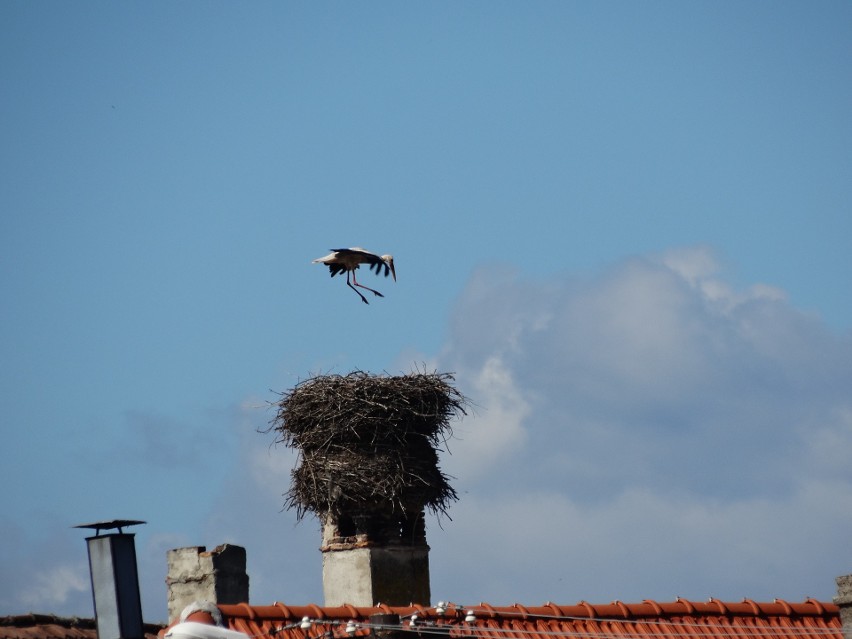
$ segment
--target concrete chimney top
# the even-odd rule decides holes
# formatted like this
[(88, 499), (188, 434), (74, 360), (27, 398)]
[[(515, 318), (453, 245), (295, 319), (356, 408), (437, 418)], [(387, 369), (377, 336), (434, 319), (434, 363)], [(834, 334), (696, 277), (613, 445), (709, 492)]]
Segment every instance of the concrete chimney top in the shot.
[(249, 578), (246, 572), (246, 551), (242, 546), (223, 544), (208, 552), (204, 546), (197, 546), (173, 549), (167, 552), (168, 574), (166, 580), (168, 592), (168, 615), (170, 620), (177, 619), (186, 608), (194, 602), (208, 602), (212, 604), (226, 604), (247, 603), (249, 599)]

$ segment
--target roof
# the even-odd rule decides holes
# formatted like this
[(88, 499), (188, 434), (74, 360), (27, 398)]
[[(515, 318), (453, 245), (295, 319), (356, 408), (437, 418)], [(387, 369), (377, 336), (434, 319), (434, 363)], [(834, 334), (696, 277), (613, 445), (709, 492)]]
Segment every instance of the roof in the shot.
[[(71, 617), (60, 617), (55, 615), (30, 613), (30, 614), (0, 617), (0, 639), (98, 639), (96, 624), (94, 619)], [(158, 631), (164, 626), (152, 624), (144, 624), (145, 639), (156, 639)]]
[[(809, 599), (797, 604), (775, 599), (772, 603), (759, 603), (747, 599), (737, 603), (718, 601), (694, 602), (680, 598), (673, 602), (661, 603), (651, 600), (630, 604), (619, 602), (596, 606), (582, 601), (575, 605), (558, 605), (550, 603), (536, 607), (527, 607), (517, 604), (506, 607), (495, 607), (485, 604), (470, 607), (445, 604), (427, 608), (415, 605), (404, 607), (357, 607), (346, 605), (338, 607), (292, 606), (277, 603), (271, 606), (219, 605), (225, 625), (253, 637), (267, 636), (277, 639), (343, 639), (365, 637), (378, 629), (404, 631), (406, 636), (442, 635), (447, 638), (504, 639), (550, 639), (562, 637), (577, 637), (583, 639), (692, 639), (755, 637), (761, 639), (843, 639), (838, 608), (836, 604)], [(400, 622), (380, 618), (373, 615), (399, 615)]]

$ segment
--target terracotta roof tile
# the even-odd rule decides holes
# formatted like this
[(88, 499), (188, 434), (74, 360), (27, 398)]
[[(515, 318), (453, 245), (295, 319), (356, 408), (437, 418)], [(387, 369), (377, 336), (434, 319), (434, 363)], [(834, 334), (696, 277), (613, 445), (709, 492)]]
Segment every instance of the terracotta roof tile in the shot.
[[(95, 620), (91, 619), (31, 613), (23, 615), (0, 617), (0, 639), (98, 639)], [(145, 639), (156, 639), (159, 631), (164, 626), (152, 624), (144, 624)]]
[[(583, 602), (573, 605), (546, 604), (534, 607), (519, 605), (496, 607), (485, 603), (469, 607), (449, 605), (442, 611), (432, 607), (356, 607), (347, 605), (336, 607), (292, 606), (276, 603), (270, 606), (219, 605), (227, 626), (253, 637), (265, 637), (277, 639), (344, 639), (366, 637), (373, 628), (369, 620), (375, 615), (399, 614), (401, 624), (392, 628), (403, 631), (413, 639), (431, 639), (437, 635), (450, 639), (746, 639), (843, 639), (837, 605), (810, 599), (795, 604), (779, 600), (772, 602), (727, 602), (714, 599), (702, 603), (679, 599), (672, 602), (645, 601), (638, 603), (614, 602), (602, 605)], [(305, 616), (311, 621), (307, 631), (299, 627)], [(356, 622), (351, 634), (345, 630), (350, 621)], [(466, 621), (469, 612), (473, 612), (473, 621)]]

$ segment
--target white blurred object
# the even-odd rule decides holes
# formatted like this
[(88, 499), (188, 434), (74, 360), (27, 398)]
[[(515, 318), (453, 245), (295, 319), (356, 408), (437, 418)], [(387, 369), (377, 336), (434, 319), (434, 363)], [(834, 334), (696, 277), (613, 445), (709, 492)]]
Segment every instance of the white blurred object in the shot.
[(172, 627), (164, 636), (165, 639), (248, 639), (248, 636), (244, 633), (225, 628), (203, 623), (190, 621), (179, 623)]

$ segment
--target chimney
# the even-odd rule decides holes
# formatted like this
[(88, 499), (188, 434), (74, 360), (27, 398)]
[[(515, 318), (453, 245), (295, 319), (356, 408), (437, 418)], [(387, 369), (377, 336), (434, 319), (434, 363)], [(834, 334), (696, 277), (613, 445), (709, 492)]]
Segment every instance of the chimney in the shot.
[(208, 552), (204, 546), (187, 547), (170, 550), (167, 554), (168, 572), (166, 580), (168, 592), (168, 616), (170, 620), (177, 619), (186, 606), (196, 601), (206, 601), (215, 604), (228, 604), (247, 603), (249, 599), (249, 578), (246, 572), (246, 551), (242, 546), (223, 544)]
[(834, 597), (834, 602), (839, 608), (839, 612), (844, 639), (852, 639), (852, 574), (836, 577), (837, 591), (837, 596)]
[(278, 441), (300, 450), (300, 465), (292, 471), (292, 484), (287, 496), (287, 507), (296, 508), (299, 518), (310, 511), (322, 522), (323, 586), (326, 606), (430, 605), (429, 565), (424, 518), (426, 508), (440, 516), (458, 496), (439, 466), (440, 445), (451, 436), (450, 419), (465, 412), (466, 398), (451, 385), (452, 375), (419, 373), (397, 376), (375, 376), (356, 370), (348, 375), (319, 375), (300, 383), (277, 402), (278, 411), (269, 429), (278, 432)]
[[(140, 639), (144, 636), (134, 537), (136, 535), (123, 532), (122, 527), (146, 523), (142, 521), (126, 520), (116, 520), (75, 526), (96, 530), (95, 536), (86, 538), (87, 543), (98, 639)], [(101, 530), (118, 529), (118, 533), (101, 535)]]
[(348, 604), (356, 606), (370, 607), (381, 603), (392, 606), (404, 606), (413, 603), (430, 606), (429, 548), (426, 542), (422, 511), (412, 525), (404, 523), (389, 527), (376, 526), (376, 515), (355, 525), (345, 519), (328, 515), (323, 528), (322, 562), (325, 605), (333, 607)]

